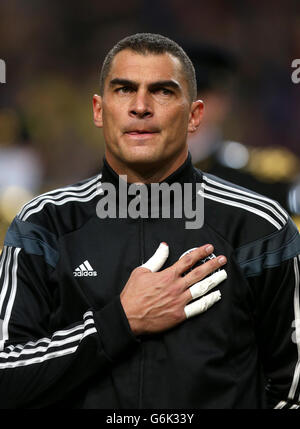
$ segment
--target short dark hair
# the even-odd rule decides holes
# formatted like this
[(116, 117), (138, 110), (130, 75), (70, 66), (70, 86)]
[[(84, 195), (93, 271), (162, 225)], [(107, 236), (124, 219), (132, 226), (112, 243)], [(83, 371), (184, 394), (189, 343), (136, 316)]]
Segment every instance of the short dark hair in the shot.
[(152, 54), (160, 54), (169, 53), (179, 59), (188, 85), (189, 94), (192, 101), (196, 100), (197, 96), (197, 86), (194, 66), (185, 51), (174, 41), (162, 35), (149, 33), (137, 33), (137, 34), (129, 36), (121, 40), (109, 51), (104, 60), (100, 75), (100, 94), (103, 95), (105, 81), (110, 70), (113, 59), (120, 51), (128, 49), (143, 55)]

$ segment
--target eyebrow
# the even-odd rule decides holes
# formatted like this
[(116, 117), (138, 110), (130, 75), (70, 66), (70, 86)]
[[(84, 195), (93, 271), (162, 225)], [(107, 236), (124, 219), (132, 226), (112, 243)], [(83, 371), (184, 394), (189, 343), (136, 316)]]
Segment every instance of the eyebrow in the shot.
[(172, 88), (176, 90), (180, 90), (180, 84), (173, 80), (162, 80), (160, 81), (154, 82), (149, 85), (149, 89), (154, 89), (162, 87), (167, 87)]
[(114, 79), (113, 79), (109, 82), (110, 86), (119, 85), (131, 85), (136, 86), (137, 84), (136, 82), (129, 80), (120, 78), (116, 78)]
[[(149, 89), (152, 90), (162, 87), (170, 87), (176, 90), (180, 90), (180, 84), (173, 80), (158, 80), (160, 81), (153, 82), (148, 85)], [(137, 82), (126, 79), (119, 78), (115, 78), (110, 81), (110, 86), (118, 85), (139, 87)]]

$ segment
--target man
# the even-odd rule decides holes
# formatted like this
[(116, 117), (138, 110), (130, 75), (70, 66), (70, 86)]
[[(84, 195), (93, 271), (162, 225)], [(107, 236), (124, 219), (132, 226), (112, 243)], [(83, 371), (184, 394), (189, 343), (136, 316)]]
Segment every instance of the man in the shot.
[[(99, 96), (93, 98), (95, 125), (103, 130), (106, 143), (104, 166), (100, 175), (87, 181), (40, 196), (23, 207), (8, 231), (0, 264), (1, 292), (1, 336), (0, 371), (1, 407), (146, 408), (231, 408), (298, 407), (299, 326), (295, 323), (299, 310), (299, 235), (292, 221), (276, 202), (199, 171), (192, 166), (187, 147), (187, 133), (195, 131), (201, 120), (203, 105), (196, 98), (196, 83), (193, 67), (186, 55), (176, 43), (160, 35), (138, 34), (122, 40), (109, 52), (102, 67)], [(184, 205), (168, 217), (163, 217), (164, 201), (151, 198), (154, 184), (173, 186), (176, 191), (166, 206), (177, 207), (180, 189), (186, 203), (201, 211), (200, 199), (204, 203), (203, 227), (188, 224)], [(130, 187), (134, 184), (140, 191), (140, 204), (155, 209), (150, 217), (136, 215), (138, 205)], [(113, 215), (104, 217), (105, 208)]]

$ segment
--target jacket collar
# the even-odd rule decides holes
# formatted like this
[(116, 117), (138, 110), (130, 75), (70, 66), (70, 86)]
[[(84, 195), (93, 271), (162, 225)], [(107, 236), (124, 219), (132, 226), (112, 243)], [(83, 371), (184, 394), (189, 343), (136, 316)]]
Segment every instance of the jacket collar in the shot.
[[(173, 183), (179, 183), (183, 185), (185, 183), (193, 183), (202, 181), (202, 173), (194, 168), (192, 164), (191, 156), (190, 151), (184, 163), (175, 171), (161, 182), (158, 183), (167, 183), (170, 185)], [(105, 183), (105, 182), (112, 183), (117, 189), (119, 186), (119, 176), (111, 167), (108, 163), (105, 157), (103, 159), (102, 178), (102, 182)], [(131, 185), (127, 182), (127, 186)]]

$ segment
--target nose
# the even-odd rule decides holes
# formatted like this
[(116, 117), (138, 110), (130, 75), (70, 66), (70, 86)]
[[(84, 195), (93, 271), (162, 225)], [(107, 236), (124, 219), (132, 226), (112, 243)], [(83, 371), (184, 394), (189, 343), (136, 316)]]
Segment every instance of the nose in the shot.
[(129, 109), (129, 115), (132, 117), (137, 117), (143, 119), (153, 116), (153, 109), (149, 95), (143, 91), (137, 91), (133, 99)]

